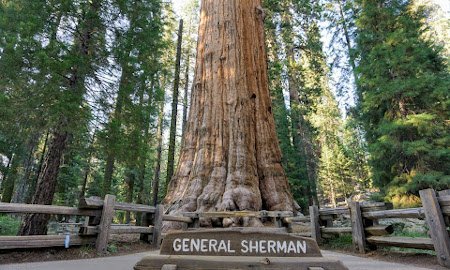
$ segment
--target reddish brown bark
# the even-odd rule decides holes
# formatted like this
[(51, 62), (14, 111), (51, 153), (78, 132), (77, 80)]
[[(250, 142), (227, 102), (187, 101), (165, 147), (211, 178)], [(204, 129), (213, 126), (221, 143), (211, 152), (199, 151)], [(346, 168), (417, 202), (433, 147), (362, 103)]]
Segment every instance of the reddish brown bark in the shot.
[[(42, 170), (39, 175), (34, 194), (31, 203), (34, 204), (43, 204), (47, 205), (52, 203), (57, 183), (57, 179), (63, 156), (67, 147), (68, 141), (71, 134), (69, 130), (76, 120), (71, 111), (66, 111), (60, 115), (59, 121), (53, 129), (52, 138), (49, 145), (49, 149), (45, 157)], [(86, 12), (88, 13), (84, 21), (79, 22), (81, 31), (80, 35), (76, 41), (76, 46), (74, 46), (74, 53), (83, 60), (78, 63), (71, 66), (68, 77), (67, 87), (71, 97), (71, 106), (81, 106), (85, 91), (84, 84), (85, 78), (89, 71), (91, 62), (87, 60), (91, 59), (94, 47), (93, 38), (94, 33), (97, 29), (94, 22), (99, 18), (98, 13), (102, 3), (98, 1), (94, 1), (88, 4)], [(19, 235), (33, 235), (46, 234), (47, 230), (47, 224), (50, 216), (45, 214), (27, 214), (24, 218), (21, 226), (19, 230)]]
[[(177, 169), (170, 183), (165, 203), (169, 205), (171, 213), (188, 211), (245, 210), (278, 210), (295, 211), (295, 206), (284, 170), (281, 164), (281, 155), (275, 130), (267, 79), (267, 69), (263, 25), (264, 14), (262, 10), (260, 0), (204, 0), (202, 2), (195, 74), (189, 119)], [(243, 225), (257, 225), (251, 222)], [(225, 226), (232, 224), (228, 220)]]
[[(45, 158), (44, 164), (38, 180), (33, 198), (31, 202), (33, 204), (52, 204), (53, 199), (57, 183), (56, 179), (59, 172), (60, 163), (67, 144), (68, 132), (65, 131), (66, 127), (65, 121), (59, 125), (57, 129), (53, 134), (48, 153)], [(41, 235), (47, 233), (47, 226), (49, 215), (39, 214), (29, 214), (25, 216), (19, 231), (19, 235)]]

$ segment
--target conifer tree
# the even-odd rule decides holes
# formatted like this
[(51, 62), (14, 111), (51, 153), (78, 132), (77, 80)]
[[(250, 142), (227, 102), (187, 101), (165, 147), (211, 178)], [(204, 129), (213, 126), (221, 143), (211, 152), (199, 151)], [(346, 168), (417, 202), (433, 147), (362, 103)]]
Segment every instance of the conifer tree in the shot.
[[(83, 112), (82, 107), (84, 95), (86, 92), (85, 81), (89, 76), (94, 74), (96, 62), (102, 59), (98, 53), (103, 41), (102, 31), (103, 27), (100, 14), (101, 12), (102, 2), (89, 3), (82, 1), (80, 13), (77, 15), (77, 6), (71, 6), (73, 13), (68, 13), (68, 16), (78, 16), (81, 18), (72, 33), (74, 38), (73, 45), (70, 49), (68, 54), (63, 56), (66, 65), (59, 67), (63, 70), (53, 70), (49, 68), (50, 76), (59, 77), (60, 85), (61, 95), (58, 99), (59, 105), (54, 106), (56, 118), (52, 124), (52, 134), (47, 155), (45, 159), (43, 169), (40, 173), (33, 198), (31, 203), (40, 204), (51, 204), (53, 199), (57, 183), (57, 179), (62, 159), (68, 145), (68, 141), (73, 131), (69, 130), (77, 125), (83, 117)], [(33, 234), (45, 234), (47, 230), (46, 226), (49, 216), (40, 214), (30, 214), (25, 217), (20, 230), (20, 234), (24, 235)], [(46, 63), (46, 65), (51, 65), (51, 56)], [(59, 8), (65, 8), (62, 4)], [(65, 105), (61, 106), (62, 101)]]
[(439, 49), (430, 42), (422, 38), (424, 13), (412, 9), (410, 1), (372, 1), (360, 0), (361, 12), (357, 20), (358, 34), (357, 45), (360, 61), (357, 69), (360, 83), (360, 95), (362, 99), (359, 108), (367, 133), (375, 184), (391, 199), (399, 205), (417, 202), (413, 195), (421, 189), (429, 187), (440, 189), (450, 186), (449, 167), (449, 127), (445, 120), (449, 118), (448, 112), (450, 81), (449, 73), (439, 53)]
[(174, 83), (172, 99), (172, 108), (170, 128), (169, 145), (167, 166), (167, 170), (165, 186), (167, 191), (168, 185), (173, 176), (175, 164), (175, 152), (176, 140), (177, 120), (179, 96), (180, 69), (181, 53), (182, 40), (183, 32), (183, 21), (182, 18), (179, 22), (177, 46), (176, 51), (175, 69), (174, 76)]

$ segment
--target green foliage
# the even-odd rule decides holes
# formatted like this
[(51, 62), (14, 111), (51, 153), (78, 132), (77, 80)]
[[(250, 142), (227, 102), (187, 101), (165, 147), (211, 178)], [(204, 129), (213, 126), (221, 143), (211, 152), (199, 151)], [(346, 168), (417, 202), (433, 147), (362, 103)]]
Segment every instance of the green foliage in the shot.
[(9, 215), (0, 215), (0, 235), (7, 236), (13, 236), (17, 235), (18, 230), (21, 222), (21, 219), (16, 218)]
[[(450, 82), (449, 67), (443, 58), (446, 54), (435, 44), (429, 28), (438, 29), (429, 10), (413, 5), (414, 1), (324, 0), (265, 0), (269, 86), (283, 164), (295, 198), (304, 210), (317, 198), (317, 189), (325, 201), (332, 202), (375, 187), (382, 189), (372, 198), (390, 200), (398, 207), (418, 205), (418, 190), (425, 188), (446, 189), (450, 184), (450, 135), (448, 110)], [(101, 196), (108, 192), (117, 195), (117, 200), (147, 203), (156, 160), (158, 110), (173, 79), (175, 20), (171, 5), (158, 0), (42, 1), (7, 0), (0, 2), (0, 167), (2, 184), (0, 191), (2, 200), (24, 202), (30, 197), (49, 148), (45, 141), (51, 142), (55, 130), (61, 129), (69, 134), (61, 160), (55, 203), (75, 206), (80, 195)], [(182, 70), (190, 70), (195, 48), (198, 1), (192, 0), (182, 9), (185, 22)], [(336, 98), (355, 95), (356, 104), (343, 120)], [(327, 29), (332, 32), (330, 58), (325, 54), (322, 42), (321, 18), (328, 22)], [(85, 29), (92, 29), (88, 44), (80, 37)], [(337, 70), (341, 73), (337, 80), (329, 73)], [(2, 223), (13, 224), (14, 220), (2, 218)], [(63, 119), (68, 125), (59, 125)]]
[(375, 184), (380, 187), (388, 199), (398, 201), (402, 206), (414, 201), (413, 196), (421, 189), (431, 187), (439, 190), (450, 185), (449, 170), (448, 164), (450, 155), (449, 150), (450, 140), (447, 120), (449, 116), (448, 112), (450, 81), (450, 76), (437, 47), (422, 38), (424, 13), (413, 9), (407, 1), (393, 1), (378, 3), (371, 1), (359, 1), (362, 9), (357, 21), (358, 33), (358, 51), (360, 59), (358, 70), (361, 100), (360, 107), (360, 119), (364, 124), (367, 134)]
[[(93, 1), (78, 0), (61, 2), (25, 1), (4, 1), (0, 3), (0, 89), (0, 155), (2, 162), (0, 167), (6, 192), (0, 191), (5, 199), (9, 201), (12, 194), (23, 202), (27, 194), (26, 189), (32, 189), (49, 147), (43, 149), (44, 135), (49, 132), (49, 143), (54, 131), (60, 129), (70, 134), (60, 164), (55, 204), (75, 205), (80, 195), (103, 195), (102, 188), (105, 164), (109, 153), (114, 152), (119, 161), (116, 165), (112, 187), (122, 201), (126, 198), (124, 190), (131, 189), (131, 200), (136, 200), (133, 189), (141, 191), (141, 203), (144, 190), (148, 191), (152, 172), (154, 149), (153, 131), (156, 127), (156, 104), (164, 101), (164, 89), (159, 80), (163, 76), (170, 76), (169, 65), (171, 58), (170, 6), (158, 0), (134, 1)], [(121, 103), (121, 114), (111, 115), (111, 107), (116, 103)], [(136, 178), (136, 185), (128, 187), (123, 179)], [(14, 163), (12, 169), (4, 167), (11, 158)], [(84, 29), (94, 29), (87, 36), (83, 36)], [(69, 124), (60, 125), (61, 121)]]
[(112, 253), (117, 253), (118, 251), (118, 247), (113, 243), (109, 243), (111, 244), (108, 244), (107, 248), (107, 252)]
[[(318, 21), (323, 11), (322, 7), (317, 2), (305, 0), (297, 1), (265, 1), (267, 13), (266, 20), (266, 32), (269, 61), (269, 84), (272, 96), (273, 110), (278, 135), (283, 155), (283, 162), (294, 196), (304, 209), (317, 198), (316, 192), (317, 188), (327, 199), (335, 204), (337, 198), (347, 197), (369, 186), (370, 178), (367, 162), (367, 154), (362, 133), (355, 124), (348, 121), (344, 124), (341, 118), (337, 103), (330, 89), (329, 71), (326, 62)], [(284, 92), (289, 92), (289, 107), (286, 106)], [(279, 34), (283, 40), (276, 39)]]
[(325, 245), (331, 249), (346, 250), (352, 250), (353, 248), (352, 235), (350, 234), (342, 234), (340, 235), (332, 238), (327, 241)]

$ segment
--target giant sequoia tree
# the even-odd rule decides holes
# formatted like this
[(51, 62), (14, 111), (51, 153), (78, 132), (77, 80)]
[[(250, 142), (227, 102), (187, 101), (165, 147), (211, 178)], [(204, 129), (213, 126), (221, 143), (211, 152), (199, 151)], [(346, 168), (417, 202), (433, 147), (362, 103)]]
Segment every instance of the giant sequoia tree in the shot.
[[(177, 169), (169, 185), (165, 201), (169, 206), (172, 213), (187, 211), (242, 210), (283, 210), (294, 211), (296, 205), (293, 200), (281, 161), (281, 154), (276, 134), (268, 88), (266, 59), (263, 24), (264, 14), (259, 0), (218, 1), (202, 0), (195, 74), (189, 119)], [(239, 221), (236, 220), (224, 220), (223, 227)], [(250, 220), (246, 225), (256, 225), (256, 220)], [(210, 221), (204, 221), (206, 226)]]

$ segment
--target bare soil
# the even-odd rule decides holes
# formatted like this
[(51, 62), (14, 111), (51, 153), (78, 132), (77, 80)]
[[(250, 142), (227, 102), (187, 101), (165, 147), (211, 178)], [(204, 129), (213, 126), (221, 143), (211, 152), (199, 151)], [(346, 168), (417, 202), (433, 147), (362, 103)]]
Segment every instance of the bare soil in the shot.
[(31, 262), (53, 261), (60, 260), (66, 260), (85, 259), (109, 256), (116, 256), (148, 251), (155, 250), (150, 244), (139, 241), (139, 236), (136, 237), (124, 235), (114, 235), (108, 246), (108, 252), (105, 254), (98, 254), (93, 246), (70, 247), (68, 250), (62, 247), (33, 249), (26, 250), (22, 249), (0, 251), (0, 264), (20, 263)]
[(381, 249), (369, 252), (365, 254), (355, 253), (351, 248), (337, 249), (327, 247), (326, 249), (355, 256), (366, 258), (370, 258), (376, 260), (388, 262), (398, 263), (408, 265), (425, 268), (436, 270), (448, 270), (448, 268), (443, 267), (438, 264), (437, 260), (436, 255), (419, 250), (416, 252), (412, 250), (410, 251), (395, 251), (388, 249)]
[[(93, 246), (72, 247), (68, 249), (60, 248), (48, 248), (24, 250), (19, 249), (11, 251), (0, 251), (0, 264), (49, 261), (62, 260), (86, 259), (109, 256), (117, 256), (155, 250), (152, 246), (147, 243), (139, 241), (138, 236), (124, 235), (114, 235), (109, 245), (109, 250), (107, 254), (98, 254)], [(414, 250), (400, 251), (395, 251), (387, 249), (381, 249), (363, 254), (356, 253), (352, 251), (351, 247), (346, 247), (334, 248), (326, 245), (325, 249), (356, 256), (378, 260), (382, 261), (399, 263), (436, 270), (448, 270), (448, 269), (438, 265), (437, 260), (435, 255), (418, 250), (416, 253)]]

